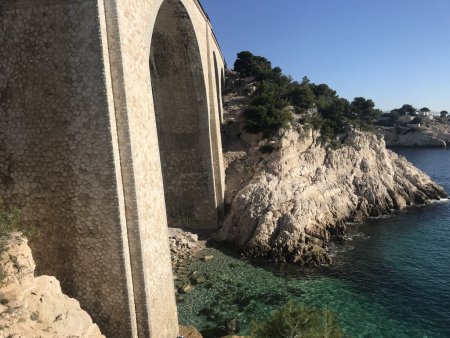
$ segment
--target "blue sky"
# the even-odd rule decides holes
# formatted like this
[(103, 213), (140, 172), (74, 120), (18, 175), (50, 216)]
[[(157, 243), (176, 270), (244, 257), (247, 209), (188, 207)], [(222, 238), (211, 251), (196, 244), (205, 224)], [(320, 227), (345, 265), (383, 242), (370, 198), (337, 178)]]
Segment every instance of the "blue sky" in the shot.
[(426, 106), (435, 111), (450, 110), (450, 0), (201, 0), (210, 18), (229, 67), (231, 68), (239, 51), (247, 50), (270, 59), (273, 65), (281, 67), (285, 73), (299, 80), (306, 74), (314, 83), (327, 83), (341, 96), (351, 100), (358, 95), (373, 99), (381, 110), (389, 110), (408, 102), (418, 108)]

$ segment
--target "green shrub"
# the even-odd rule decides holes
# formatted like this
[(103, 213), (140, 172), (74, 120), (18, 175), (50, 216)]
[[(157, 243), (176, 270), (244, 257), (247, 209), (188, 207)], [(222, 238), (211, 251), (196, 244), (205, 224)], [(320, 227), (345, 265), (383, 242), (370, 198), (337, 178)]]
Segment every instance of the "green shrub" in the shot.
[(277, 84), (270, 82), (263, 81), (258, 84), (256, 90), (252, 95), (250, 105), (244, 112), (244, 116), (246, 120), (245, 128), (248, 132), (255, 133), (262, 132), (267, 137), (272, 135), (280, 129), (283, 128), (287, 128), (292, 120), (292, 115), (287, 108), (288, 102), (283, 97), (279, 87)]
[(413, 124), (422, 124), (423, 122), (423, 118), (418, 116), (414, 118), (411, 122)]
[(331, 311), (326, 309), (322, 310), (312, 308), (304, 307), (294, 302), (290, 301), (286, 305), (272, 313), (269, 318), (264, 321), (255, 321), (251, 323), (252, 336), (259, 338), (315, 338), (319, 337), (324, 338), (335, 338), (344, 337), (343, 332), (338, 323), (335, 317)]
[(248, 132), (253, 133), (257, 133), (262, 132), (265, 138), (275, 134), (279, 129), (288, 127), (289, 123), (292, 119), (291, 113), (285, 108), (279, 109), (272, 105), (270, 106), (251, 106), (244, 111), (244, 115), (246, 119), (246, 123), (245, 128)]
[(25, 236), (32, 236), (34, 228), (30, 226), (25, 226), (20, 222), (21, 214), (20, 209), (11, 209), (4, 211), (0, 211), (0, 251), (2, 251), (6, 242), (10, 237), (12, 233), (16, 232), (20, 232)]
[(21, 231), (21, 228), (19, 220), (20, 220), (20, 211), (17, 209), (11, 209), (13, 210), (5, 211), (0, 211), (0, 240), (3, 240), (9, 237), (11, 233), (15, 232), (16, 231)]
[(350, 104), (351, 117), (351, 121), (353, 125), (361, 130), (366, 131), (373, 131), (373, 127), (374, 121), (378, 120), (382, 116), (382, 111), (375, 108), (375, 104), (372, 100), (361, 97), (356, 97)]
[[(10, 238), (12, 233), (16, 232), (20, 232), (27, 236), (31, 235), (33, 229), (24, 227), (20, 222), (20, 218), (21, 214), (19, 209), (13, 209), (6, 211), (0, 211), (0, 253), (5, 249), (5, 245)], [(7, 276), (0, 265), (0, 282), (2, 282)]]
[(313, 107), (315, 102), (316, 97), (315, 97), (314, 93), (311, 88), (308, 84), (296, 84), (290, 94), (290, 98), (292, 105), (296, 107), (298, 111), (303, 112)]

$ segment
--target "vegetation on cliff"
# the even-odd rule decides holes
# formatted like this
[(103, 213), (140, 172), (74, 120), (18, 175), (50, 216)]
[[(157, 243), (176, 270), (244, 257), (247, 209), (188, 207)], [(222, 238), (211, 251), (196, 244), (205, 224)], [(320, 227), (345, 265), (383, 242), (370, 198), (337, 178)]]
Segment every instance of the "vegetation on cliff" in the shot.
[[(0, 253), (4, 251), (5, 247), (13, 234), (18, 233), (24, 236), (29, 237), (33, 232), (32, 226), (26, 226), (20, 221), (21, 213), (19, 209), (10, 209), (6, 210), (0, 211)], [(1, 267), (0, 265), (0, 277), (1, 275)]]
[[(295, 81), (289, 76), (284, 75), (279, 67), (272, 68), (271, 62), (263, 57), (254, 55), (250, 52), (245, 51), (238, 53), (234, 68), (241, 78), (254, 77), (255, 87), (251, 95), (250, 106), (243, 112), (246, 120), (246, 130), (252, 133), (261, 133), (267, 137), (276, 133), (279, 129), (287, 127), (291, 122), (296, 120), (310, 127), (321, 131), (322, 140), (328, 143), (334, 143), (337, 136), (344, 134), (353, 129), (366, 130), (373, 130), (373, 122), (381, 115), (381, 111), (375, 108), (375, 104), (372, 100), (358, 97), (351, 102), (338, 96), (336, 91), (325, 84), (314, 84), (305, 76), (301, 82)], [(295, 114), (291, 113), (292, 109)]]
[(379, 119), (375, 122), (376, 126), (388, 127), (401, 126), (405, 127), (409, 124), (420, 124), (430, 128), (430, 121), (432, 120), (439, 124), (448, 124), (449, 121), (448, 116), (448, 112), (444, 110), (438, 113), (432, 113), (430, 109), (426, 107), (420, 108), (422, 109), (417, 109), (410, 104), (404, 104), (402, 107), (393, 109), (389, 112), (382, 114)]
[(446, 147), (450, 145), (450, 120), (448, 116), (448, 112), (444, 110), (439, 113), (431, 113), (430, 109), (426, 107), (417, 109), (410, 104), (404, 104), (401, 108), (397, 108), (383, 114), (375, 123), (376, 128), (378, 133), (383, 135), (387, 146), (425, 147)]
[(0, 241), (2, 241), (9, 237), (12, 233), (16, 231), (20, 231), (21, 226), (20, 228), (19, 218), (20, 214), (19, 210), (15, 209), (16, 210), (6, 211), (0, 211)]

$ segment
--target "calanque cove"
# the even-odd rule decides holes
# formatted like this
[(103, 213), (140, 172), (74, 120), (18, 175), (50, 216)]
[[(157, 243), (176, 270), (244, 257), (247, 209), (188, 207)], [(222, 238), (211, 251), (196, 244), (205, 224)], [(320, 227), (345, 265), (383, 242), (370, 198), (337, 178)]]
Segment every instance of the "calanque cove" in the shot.
[[(198, 330), (178, 315), (176, 307), (195, 289), (215, 287), (208, 275), (192, 268), (192, 262), (214, 264), (216, 257), (206, 249), (232, 251), (239, 260), (285, 265), (306, 273), (335, 264), (330, 245), (347, 246), (347, 225), (448, 199), (447, 191), (405, 158), (385, 146), (417, 146), (416, 138), (398, 137), (399, 127), (377, 125), (382, 115), (371, 100), (359, 97), (349, 103), (326, 84), (315, 84), (306, 77), (296, 82), (265, 58), (246, 51), (239, 53), (232, 69), (227, 69), (207, 15), (197, 0), (171, 0), (124, 2), (39, 0), (8, 2), (0, 7), (0, 71), (0, 337), (119, 337), (185, 338), (234, 337), (241, 333), (239, 319), (221, 317), (207, 309), (201, 313), (215, 322), (215, 327)], [(294, 314), (311, 318), (304, 328), (306, 337), (347, 337), (332, 313), (311, 310), (288, 300), (278, 315)], [(257, 318), (245, 332), (255, 338), (276, 337), (268, 331), (278, 325), (269, 318)], [(434, 124), (440, 138), (423, 144), (445, 146), (449, 135), (447, 116)]]

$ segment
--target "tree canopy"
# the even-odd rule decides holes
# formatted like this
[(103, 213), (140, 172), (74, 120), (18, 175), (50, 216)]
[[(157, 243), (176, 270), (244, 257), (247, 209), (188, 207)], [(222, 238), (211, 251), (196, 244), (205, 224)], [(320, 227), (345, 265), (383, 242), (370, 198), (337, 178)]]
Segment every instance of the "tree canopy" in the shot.
[[(237, 58), (234, 64), (234, 70), (238, 72), (242, 78), (243, 77), (254, 76), (261, 80), (268, 76), (272, 71), (271, 62), (265, 58), (260, 56), (254, 56), (251, 52), (247, 51), (243, 51), (237, 54)], [(281, 73), (281, 69), (277, 68), (274, 72)]]
[(418, 110), (411, 105), (409, 104), (405, 104), (400, 108), (398, 109), (401, 115), (403, 115), (403, 116), (408, 114), (412, 116), (414, 116), (417, 111)]
[(316, 97), (313, 91), (310, 86), (302, 81), (302, 84), (295, 84), (293, 89), (290, 94), (290, 98), (292, 105), (301, 109), (302, 113), (303, 112), (313, 107), (315, 102)]
[(350, 107), (352, 115), (352, 120), (354, 121), (354, 125), (360, 129), (365, 130), (373, 125), (373, 121), (377, 119), (381, 116), (382, 112), (375, 108), (375, 104), (372, 100), (361, 97), (356, 97), (351, 103)]
[[(271, 62), (263, 57), (253, 55), (250, 51), (239, 52), (233, 69), (242, 77), (253, 77), (256, 82), (256, 89), (251, 96), (250, 105), (243, 113), (246, 120), (246, 130), (255, 133), (261, 132), (267, 137), (282, 128), (286, 128), (294, 119), (321, 131), (322, 139), (327, 142), (334, 142), (337, 136), (355, 128), (363, 130), (372, 130), (373, 122), (381, 115), (381, 111), (375, 109), (375, 104), (372, 100), (357, 96), (351, 103), (347, 100), (338, 96), (336, 91), (331, 88), (326, 84), (319, 84), (311, 83), (310, 79), (305, 76), (300, 83), (285, 75), (279, 67), (272, 68)], [(402, 109), (406, 111), (415, 110), (412, 106), (407, 108), (406, 104)], [(293, 107), (297, 117), (291, 113), (289, 106)]]
[(267, 136), (281, 128), (286, 128), (292, 119), (292, 116), (288, 110), (288, 102), (280, 94), (279, 88), (277, 84), (270, 82), (262, 81), (257, 87), (252, 96), (251, 105), (243, 112), (247, 122), (246, 127), (247, 131), (254, 133), (262, 132)]

